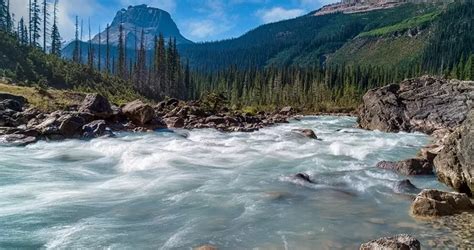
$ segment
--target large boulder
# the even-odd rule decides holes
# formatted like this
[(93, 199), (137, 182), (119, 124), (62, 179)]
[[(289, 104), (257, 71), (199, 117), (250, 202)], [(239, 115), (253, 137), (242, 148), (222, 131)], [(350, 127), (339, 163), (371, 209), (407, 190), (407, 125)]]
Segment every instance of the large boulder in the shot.
[(390, 237), (385, 237), (362, 244), (360, 247), (361, 250), (393, 250), (397, 249), (404, 250), (417, 250), (421, 249), (421, 244), (417, 239), (412, 236), (404, 234), (394, 236)]
[(177, 117), (171, 117), (169, 118), (165, 118), (164, 121), (166, 123), (167, 127), (172, 128), (183, 128), (185, 126), (185, 122), (183, 118)]
[(27, 99), (22, 96), (19, 96), (6, 93), (0, 93), (0, 102), (7, 100), (13, 100), (17, 102), (22, 106), (23, 106), (28, 103)]
[(92, 113), (95, 117), (99, 118), (103, 118), (105, 119), (110, 117), (113, 115), (113, 111), (108, 100), (103, 96), (99, 94), (88, 94), (85, 98), (80, 107), (79, 108), (79, 112)]
[(460, 127), (453, 132), (444, 143), (444, 148), (439, 153), (434, 160), (434, 166), (439, 180), (459, 192), (465, 193), (471, 196), (474, 194), (474, 110), (471, 110), (467, 118)]
[(82, 131), (81, 131), (82, 126), (86, 123), (86, 121), (83, 117), (78, 114), (68, 114), (66, 115), (61, 117), (57, 120), (62, 123), (59, 126), (59, 132), (64, 136), (70, 138), (70, 137), (74, 137), (76, 135), (80, 135)]
[(154, 116), (154, 110), (150, 105), (146, 104), (139, 100), (135, 100), (135, 101), (129, 103), (125, 105), (122, 109), (123, 114), (134, 123), (141, 126), (146, 124), (152, 120)]
[(437, 217), (442, 216), (446, 216), (460, 213), (466, 211), (471, 211), (474, 207), (469, 198), (466, 194), (446, 192), (441, 191), (437, 190), (424, 190), (417, 195), (414, 201), (411, 206), (411, 214), (416, 217), (425, 218)]
[(103, 136), (112, 136), (113, 134), (107, 127), (106, 122), (103, 120), (97, 120), (91, 122), (87, 124), (82, 127), (83, 135), (81, 135), (85, 138), (95, 138)]
[(433, 166), (428, 160), (420, 158), (413, 158), (397, 162), (393, 162), (385, 161), (380, 162), (375, 166), (378, 168), (390, 170), (395, 171), (401, 174), (406, 175), (433, 175)]
[(359, 126), (364, 129), (377, 130), (388, 132), (409, 131), (419, 131), (429, 133), (437, 130), (446, 128), (453, 129), (461, 124), (465, 119), (474, 99), (474, 82), (470, 81), (447, 80), (428, 76), (417, 78), (404, 81), (398, 85), (393, 84), (380, 88), (371, 90), (366, 93), (363, 98), (363, 103), (359, 109), (358, 116)]
[(37, 139), (35, 136), (31, 136), (23, 134), (8, 134), (6, 135), (0, 135), (0, 144), (5, 144), (11, 146), (25, 146), (29, 144), (33, 143), (37, 141)]
[(23, 110), (23, 105), (22, 103), (12, 99), (5, 99), (7, 100), (0, 101), (0, 110), (6, 110), (8, 109), (13, 111), (20, 112)]

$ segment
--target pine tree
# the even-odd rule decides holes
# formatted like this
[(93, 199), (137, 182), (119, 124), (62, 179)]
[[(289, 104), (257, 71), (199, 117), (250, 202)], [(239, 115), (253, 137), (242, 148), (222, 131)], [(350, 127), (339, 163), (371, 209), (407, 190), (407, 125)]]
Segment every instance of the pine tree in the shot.
[(100, 25), (99, 25), (98, 42), (98, 61), (97, 68), (100, 73), (101, 69), (101, 59), (102, 61), (101, 54), (101, 44), (102, 46), (101, 37), (101, 29)]
[(48, 12), (48, 5), (47, 0), (43, 0), (43, 50), (46, 54), (47, 48), (47, 34), (48, 30), (47, 28), (49, 23), (48, 22), (49, 13)]
[(40, 46), (39, 44), (39, 40), (41, 37), (40, 33), (41, 31), (41, 27), (40, 29), (41, 23), (41, 10), (38, 3), (38, 0), (33, 0), (31, 10), (31, 26), (30, 33), (31, 31), (32, 46)]
[(53, 24), (51, 34), (51, 53), (56, 56), (61, 57), (61, 38), (57, 24), (57, 13), (58, 7), (57, 9), (58, 1), (59, 0), (55, 0), (54, 5), (53, 20)]
[(78, 16), (76, 16), (75, 29), (75, 37), (73, 55), (73, 61), (77, 63), (80, 63), (81, 61), (80, 47), (79, 34), (79, 21)]
[(118, 76), (125, 80), (126, 77), (126, 60), (125, 56), (124, 37), (123, 25), (124, 24), (120, 23), (119, 27), (119, 31), (118, 50), (118, 55), (117, 70)]
[(110, 73), (110, 29), (109, 31), (110, 27), (108, 23), (106, 29), (106, 67), (107, 73)]
[(5, 31), (7, 30), (7, 6), (5, 0), (0, 0), (0, 29), (1, 29)]
[(140, 42), (140, 46), (138, 52), (136, 67), (136, 75), (135, 79), (136, 83), (136, 86), (141, 93), (145, 93), (146, 73), (146, 57), (145, 36), (144, 31), (142, 28)]
[(90, 19), (89, 17), (88, 24), (88, 59), (88, 67), (91, 69), (93, 69), (94, 63), (94, 49), (92, 44), (91, 31)]

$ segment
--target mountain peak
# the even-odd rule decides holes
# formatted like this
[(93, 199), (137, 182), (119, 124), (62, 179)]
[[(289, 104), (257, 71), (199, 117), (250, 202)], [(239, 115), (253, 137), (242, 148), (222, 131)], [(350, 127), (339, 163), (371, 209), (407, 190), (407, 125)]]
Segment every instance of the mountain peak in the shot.
[[(161, 33), (166, 39), (175, 38), (178, 44), (182, 44), (193, 43), (182, 35), (169, 13), (161, 9), (147, 6), (145, 3), (141, 5), (131, 6), (118, 11), (110, 26), (110, 43), (113, 45), (118, 45), (119, 31), (120, 23), (123, 26), (125, 39), (128, 47), (134, 47), (135, 43), (139, 43), (141, 30), (144, 31), (146, 39), (146, 46), (150, 48), (153, 46), (153, 38)], [(104, 30), (101, 34), (101, 43), (105, 45), (106, 39), (106, 31)], [(92, 41), (95, 43), (99, 43), (99, 35), (96, 35)]]

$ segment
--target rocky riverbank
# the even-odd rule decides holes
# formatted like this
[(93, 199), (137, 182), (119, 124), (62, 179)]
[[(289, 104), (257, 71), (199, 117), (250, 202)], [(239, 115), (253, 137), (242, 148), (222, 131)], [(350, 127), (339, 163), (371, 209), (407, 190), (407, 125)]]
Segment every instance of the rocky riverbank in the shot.
[[(363, 103), (359, 109), (358, 121), (360, 128), (390, 132), (424, 132), (433, 136), (433, 142), (420, 151), (417, 157), (399, 162), (380, 162), (376, 167), (395, 171), (404, 175), (426, 175), (435, 174), (439, 180), (456, 191), (452, 193), (435, 190), (424, 190), (416, 196), (410, 210), (411, 215), (418, 219), (431, 220), (446, 216), (451, 216), (457, 214), (472, 215), (474, 211), (474, 205), (469, 197), (473, 195), (474, 187), (474, 82), (468, 81), (449, 80), (427, 76), (404, 81), (398, 85), (394, 84), (368, 91), (363, 98)], [(397, 244), (397, 246), (404, 246), (404, 242), (396, 241), (397, 237), (393, 237), (388, 240), (378, 240), (390, 244)], [(374, 249), (363, 247), (374, 246), (375, 242), (363, 245), (360, 249)], [(458, 220), (461, 224), (463, 220)]]
[(105, 97), (97, 94), (90, 94), (86, 96), (81, 105), (68, 107), (63, 110), (54, 111), (50, 113), (41, 111), (28, 105), (28, 100), (20, 96), (5, 94), (0, 94), (0, 143), (14, 145), (26, 145), (41, 140), (60, 140), (69, 138), (86, 139), (105, 136), (113, 136), (114, 132), (123, 131), (141, 132), (159, 129), (174, 128), (194, 129), (201, 128), (212, 128), (226, 132), (251, 132), (278, 123), (285, 123), (296, 113), (291, 107), (287, 107), (277, 112), (252, 114), (231, 110), (225, 107), (210, 109), (198, 101), (191, 101), (187, 102), (171, 99), (164, 101), (152, 106), (139, 100), (134, 101), (121, 106), (112, 105)]

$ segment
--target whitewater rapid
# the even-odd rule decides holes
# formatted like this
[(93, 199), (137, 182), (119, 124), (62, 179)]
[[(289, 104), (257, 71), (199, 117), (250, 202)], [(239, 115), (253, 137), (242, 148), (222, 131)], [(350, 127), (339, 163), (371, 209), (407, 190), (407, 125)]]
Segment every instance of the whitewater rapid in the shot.
[[(410, 197), (395, 190), (396, 183), (406, 178), (395, 173), (374, 168), (377, 162), (383, 160), (399, 160), (415, 156), (416, 152), (431, 140), (427, 135), (403, 133), (393, 134), (355, 129), (355, 117), (306, 117), (302, 120), (263, 129), (253, 133), (223, 133), (208, 129), (188, 131), (184, 130), (137, 134), (121, 134), (114, 138), (95, 139), (90, 141), (69, 140), (60, 142), (41, 142), (25, 147), (0, 147), (0, 248), (52, 248), (171, 249), (188, 249), (205, 244), (215, 245), (222, 249), (316, 249), (357, 248), (360, 243), (388, 234), (413, 233), (422, 241), (437, 234), (411, 218), (408, 213)], [(411, 181), (420, 188), (442, 188), (433, 177), (411, 177)], [(307, 128), (315, 130), (320, 140), (311, 140), (290, 132), (296, 128)], [(316, 184), (306, 183), (291, 177), (300, 171), (309, 174)]]

